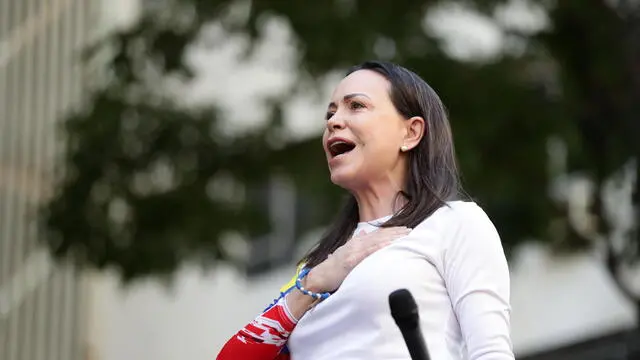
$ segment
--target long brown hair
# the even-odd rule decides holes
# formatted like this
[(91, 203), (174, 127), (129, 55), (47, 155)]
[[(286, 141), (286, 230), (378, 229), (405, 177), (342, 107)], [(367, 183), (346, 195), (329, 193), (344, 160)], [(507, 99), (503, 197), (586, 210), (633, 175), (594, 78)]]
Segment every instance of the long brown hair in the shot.
[[(406, 198), (405, 206), (381, 226), (383, 227), (404, 226), (414, 228), (448, 201), (459, 199), (462, 195), (451, 130), (445, 107), (436, 93), (423, 79), (411, 71), (396, 64), (376, 61), (369, 61), (348, 69), (347, 75), (359, 70), (371, 70), (385, 77), (390, 83), (390, 99), (399, 113), (407, 119), (416, 116), (422, 117), (425, 121), (425, 135), (418, 145), (408, 152), (409, 160), (408, 174), (404, 190), (398, 195)], [(359, 221), (358, 205), (354, 196), (349, 195), (343, 208), (316, 246), (301, 260), (309, 267), (317, 266), (339, 247), (347, 242), (355, 230)]]

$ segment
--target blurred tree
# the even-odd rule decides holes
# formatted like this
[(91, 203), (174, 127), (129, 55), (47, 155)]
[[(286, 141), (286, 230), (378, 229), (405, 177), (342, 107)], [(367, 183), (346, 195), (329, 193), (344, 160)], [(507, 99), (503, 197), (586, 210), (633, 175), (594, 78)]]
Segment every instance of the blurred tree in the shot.
[[(86, 110), (73, 115), (63, 123), (67, 144), (56, 194), (44, 208), (45, 238), (56, 256), (74, 256), (94, 266), (120, 268), (124, 280), (172, 271), (187, 258), (228, 259), (220, 244), (228, 232), (261, 233), (268, 225), (264, 214), (257, 211), (243, 191), (263, 184), (271, 173), (290, 175), (302, 195), (322, 205), (305, 223), (308, 228), (328, 222), (342, 193), (329, 183), (318, 138), (285, 143), (281, 109), (288, 99), (287, 94), (273, 100), (273, 110), (267, 125), (241, 135), (226, 135), (221, 129), (219, 111), (185, 109), (163, 86), (165, 78), (188, 78), (191, 73), (183, 56), (189, 45), (199, 42), (202, 26), (215, 21), (229, 34), (246, 34), (255, 45), (269, 19), (284, 19), (296, 37), (300, 68), (297, 75), (300, 83), (316, 80), (326, 74), (365, 60), (384, 56), (419, 73), (439, 92), (450, 112), (466, 189), (481, 203), (497, 224), (507, 249), (526, 239), (549, 241), (560, 249), (582, 248), (596, 243), (607, 244), (609, 269), (629, 297), (639, 302), (621, 279), (620, 270), (638, 262), (638, 232), (627, 232), (624, 247), (614, 247), (613, 231), (609, 229), (600, 194), (606, 180), (639, 155), (640, 51), (638, 3), (630, 1), (532, 1), (546, 12), (550, 24), (543, 31), (531, 34), (502, 26), (507, 41), (520, 45), (520, 51), (505, 51), (487, 61), (462, 61), (446, 53), (443, 41), (424, 29), (424, 17), (439, 6), (453, 3), (467, 6), (491, 19), (506, 1), (496, 0), (434, 1), (373, 1), (341, 0), (313, 2), (263, 0), (254, 2), (199, 0), (163, 0), (146, 3), (138, 25), (105, 38), (88, 52), (89, 57), (111, 48), (108, 82), (93, 93)], [(551, 139), (560, 139), (568, 153), (568, 173), (584, 172), (594, 181), (592, 214), (598, 227), (585, 232), (569, 220), (567, 203), (551, 197), (550, 179), (558, 174), (550, 164), (549, 145)], [(636, 181), (634, 200), (636, 207), (640, 198)]]

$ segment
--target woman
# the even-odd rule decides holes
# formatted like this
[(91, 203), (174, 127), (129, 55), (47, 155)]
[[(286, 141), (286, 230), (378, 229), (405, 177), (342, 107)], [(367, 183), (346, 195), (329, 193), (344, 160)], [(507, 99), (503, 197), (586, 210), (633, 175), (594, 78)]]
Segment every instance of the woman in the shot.
[(509, 276), (507, 264), (497, 231), (482, 209), (473, 203), (459, 200), (459, 184), (451, 132), (444, 107), (436, 93), (416, 74), (395, 64), (367, 62), (351, 69), (335, 90), (328, 107), (323, 142), (332, 182), (348, 190), (350, 197), (342, 213), (316, 247), (302, 261), (294, 280), (282, 289), (280, 297), (267, 310), (228, 341), (218, 355), (218, 360), (330, 360), (410, 359), (402, 337), (389, 312), (388, 295), (396, 289), (407, 288), (418, 302), (422, 329), (432, 360), (460, 359), (491, 360), (514, 359), (509, 332)]

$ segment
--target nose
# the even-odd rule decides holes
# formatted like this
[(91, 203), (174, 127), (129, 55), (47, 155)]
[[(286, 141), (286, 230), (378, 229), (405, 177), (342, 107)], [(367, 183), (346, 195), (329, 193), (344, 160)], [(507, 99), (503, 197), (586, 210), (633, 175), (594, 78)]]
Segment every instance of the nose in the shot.
[(343, 119), (339, 116), (335, 114), (328, 120), (327, 121), (327, 128), (329, 131), (333, 131), (340, 130), (345, 128), (345, 123)]

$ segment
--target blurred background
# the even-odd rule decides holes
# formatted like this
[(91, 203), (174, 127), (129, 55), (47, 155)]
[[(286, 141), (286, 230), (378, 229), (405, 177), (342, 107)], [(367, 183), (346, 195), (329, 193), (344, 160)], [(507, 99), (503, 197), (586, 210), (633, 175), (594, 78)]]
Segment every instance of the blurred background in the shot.
[(319, 139), (328, 95), (349, 66), (370, 59), (392, 60), (417, 72), (438, 91), (449, 110), (466, 189), (488, 213), (500, 231), (511, 269), (513, 342), (518, 359), (638, 359), (640, 304), (639, 236), (640, 160), (640, 2), (632, 0), (406, 0), (384, 1), (332, 0), (313, 2), (288, 0), (0, 0), (0, 360), (133, 360), (213, 359), (224, 342), (268, 305), (294, 273), (296, 262), (314, 243), (339, 206), (343, 193), (329, 182)]

